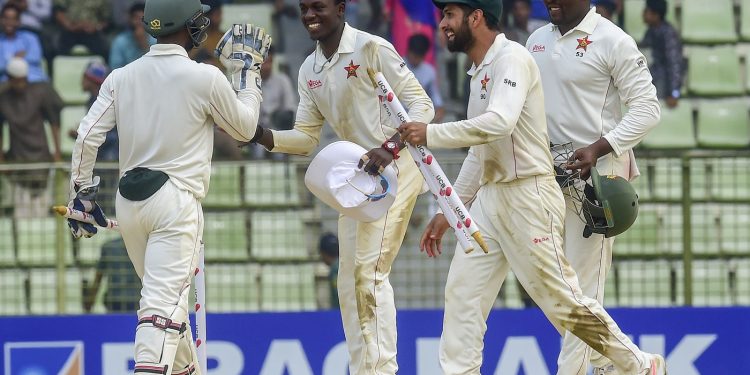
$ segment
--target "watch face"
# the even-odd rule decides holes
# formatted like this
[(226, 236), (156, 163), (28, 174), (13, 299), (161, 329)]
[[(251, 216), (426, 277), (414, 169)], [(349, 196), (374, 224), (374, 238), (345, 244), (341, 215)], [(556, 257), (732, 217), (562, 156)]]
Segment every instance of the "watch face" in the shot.
[(392, 141), (390, 141), (386, 143), (386, 147), (390, 149), (395, 149), (396, 147), (396, 143)]

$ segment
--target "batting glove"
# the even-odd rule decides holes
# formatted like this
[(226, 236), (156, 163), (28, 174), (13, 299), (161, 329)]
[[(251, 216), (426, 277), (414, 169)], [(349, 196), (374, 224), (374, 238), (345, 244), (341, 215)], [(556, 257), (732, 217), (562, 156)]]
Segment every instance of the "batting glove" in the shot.
[(214, 52), (226, 69), (233, 87), (237, 91), (247, 89), (249, 80), (255, 80), (256, 85), (260, 90), (260, 68), (267, 55), (273, 39), (263, 28), (250, 24), (234, 24), (232, 28), (226, 32), (217, 45)]
[[(95, 198), (98, 191), (98, 187), (100, 180), (99, 176), (95, 176), (91, 185), (80, 187), (76, 187), (76, 197), (68, 203), (68, 207), (91, 214), (99, 226), (107, 227), (107, 219), (99, 205), (96, 203)], [(89, 238), (97, 233), (96, 227), (92, 224), (83, 222), (69, 218), (67, 219), (71, 232), (75, 238), (84, 237)]]

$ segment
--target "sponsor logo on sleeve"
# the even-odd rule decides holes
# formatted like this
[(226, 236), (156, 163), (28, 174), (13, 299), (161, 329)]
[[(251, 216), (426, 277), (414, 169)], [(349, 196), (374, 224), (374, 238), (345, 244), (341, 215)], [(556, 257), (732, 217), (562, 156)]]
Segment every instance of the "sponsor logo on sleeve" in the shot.
[(307, 84), (309, 89), (315, 89), (321, 87), (322, 87), (322, 81), (318, 80), (308, 80)]
[(534, 53), (543, 52), (545, 51), (545, 46), (543, 45), (535, 44), (534, 46), (533, 44), (532, 51), (530, 52)]

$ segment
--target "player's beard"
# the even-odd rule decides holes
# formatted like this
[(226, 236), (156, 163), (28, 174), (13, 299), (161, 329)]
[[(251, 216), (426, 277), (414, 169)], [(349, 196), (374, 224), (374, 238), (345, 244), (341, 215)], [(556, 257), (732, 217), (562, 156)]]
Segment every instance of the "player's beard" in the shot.
[(464, 18), (463, 22), (458, 30), (454, 31), (454, 35), (452, 40), (447, 40), (447, 47), (450, 52), (467, 52), (474, 45), (474, 40), (470, 30), (468, 26), (468, 22), (467, 18)]

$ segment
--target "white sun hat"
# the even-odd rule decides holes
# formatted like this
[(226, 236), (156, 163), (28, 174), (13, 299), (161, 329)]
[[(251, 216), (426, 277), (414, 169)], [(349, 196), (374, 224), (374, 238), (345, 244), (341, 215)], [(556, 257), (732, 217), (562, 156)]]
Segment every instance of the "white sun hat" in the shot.
[(392, 164), (388, 166), (377, 176), (373, 176), (358, 167), (359, 159), (368, 151), (353, 142), (339, 141), (331, 144), (322, 149), (311, 162), (305, 175), (305, 183), (309, 190), (319, 199), (340, 213), (362, 222), (373, 222), (384, 216), (395, 200), (397, 192), (397, 173)]

